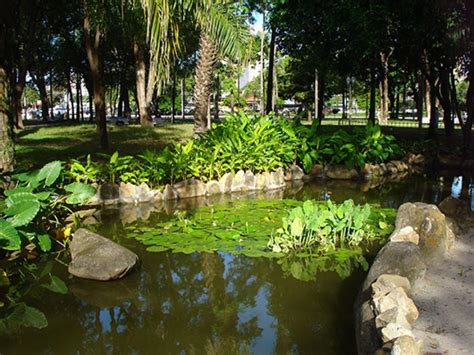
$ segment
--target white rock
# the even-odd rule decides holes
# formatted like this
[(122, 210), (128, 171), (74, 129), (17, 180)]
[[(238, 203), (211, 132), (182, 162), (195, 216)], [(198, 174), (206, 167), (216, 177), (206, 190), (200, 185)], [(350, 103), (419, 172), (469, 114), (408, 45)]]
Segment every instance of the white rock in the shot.
[(381, 329), (381, 337), (383, 342), (386, 343), (402, 336), (409, 336), (413, 337), (413, 334), (411, 330), (404, 327), (398, 324), (394, 323), (389, 323), (387, 326)]

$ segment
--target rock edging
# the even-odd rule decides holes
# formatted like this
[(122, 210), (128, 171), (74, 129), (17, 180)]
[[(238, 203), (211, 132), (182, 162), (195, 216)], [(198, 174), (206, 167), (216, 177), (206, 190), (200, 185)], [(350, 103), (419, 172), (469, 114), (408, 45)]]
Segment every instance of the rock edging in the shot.
[(282, 189), (293, 181), (315, 178), (323, 178), (339, 180), (379, 180), (383, 178), (400, 176), (405, 177), (411, 170), (419, 171), (425, 160), (422, 155), (409, 154), (402, 160), (396, 160), (385, 163), (372, 165), (368, 164), (361, 170), (349, 169), (341, 165), (335, 165), (327, 166), (315, 165), (309, 174), (305, 174), (298, 165), (293, 164), (285, 172), (281, 167), (272, 172), (254, 173), (248, 170), (240, 170), (235, 173), (226, 173), (218, 180), (211, 180), (206, 182), (193, 178), (172, 184), (167, 184), (160, 190), (150, 188), (147, 184), (143, 183), (138, 186), (130, 183), (108, 184), (97, 186), (97, 193), (88, 203), (88, 205), (100, 205), (154, 203), (159, 201), (163, 201), (229, 193), (238, 193), (256, 191), (269, 191)]
[(389, 241), (378, 253), (369, 271), (355, 305), (355, 323), (358, 354), (422, 354), (423, 344), (421, 340), (416, 339), (412, 332), (412, 325), (418, 317), (418, 311), (410, 295), (417, 284), (423, 278), (429, 265), (447, 252), (454, 241), (454, 234), (452, 228), (452, 222), (439, 210), (437, 206), (423, 203), (405, 203), (398, 209), (395, 225), (395, 230), (390, 237)]

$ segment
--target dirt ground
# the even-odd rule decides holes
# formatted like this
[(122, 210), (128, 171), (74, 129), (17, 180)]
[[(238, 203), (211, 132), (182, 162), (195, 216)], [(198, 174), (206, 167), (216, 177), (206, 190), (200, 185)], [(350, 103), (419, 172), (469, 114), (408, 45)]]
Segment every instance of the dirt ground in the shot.
[(425, 354), (474, 354), (474, 228), (471, 227), (456, 239), (453, 246), (446, 256), (444, 260), (440, 260), (429, 267), (425, 278), (417, 287), (417, 291), (412, 295), (420, 313), (419, 319), (414, 325), (414, 333), (417, 338), (424, 340)]

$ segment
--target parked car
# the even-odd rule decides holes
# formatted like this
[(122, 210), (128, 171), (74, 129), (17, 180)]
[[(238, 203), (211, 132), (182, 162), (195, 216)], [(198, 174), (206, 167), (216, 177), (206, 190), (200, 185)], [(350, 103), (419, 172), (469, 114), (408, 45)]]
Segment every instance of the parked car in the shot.
[(113, 117), (109, 117), (107, 118), (107, 122), (113, 124), (120, 126), (121, 125), (125, 125), (130, 123), (128, 118), (119, 116), (115, 116)]

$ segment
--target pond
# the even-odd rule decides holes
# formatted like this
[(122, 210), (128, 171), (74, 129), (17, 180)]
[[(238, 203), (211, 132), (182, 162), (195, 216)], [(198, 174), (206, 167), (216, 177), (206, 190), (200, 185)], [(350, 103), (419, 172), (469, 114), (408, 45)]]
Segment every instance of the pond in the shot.
[[(6, 336), (0, 336), (1, 354), (85, 354), (94, 353), (121, 354), (184, 353), (189, 354), (276, 353), (355, 354), (352, 307), (356, 294), (366, 274), (362, 268), (353, 267), (348, 270), (331, 270), (331, 266), (315, 264), (316, 273), (313, 278), (295, 277), (290, 267), (280, 260), (264, 257), (253, 257), (225, 252), (199, 253), (148, 252), (146, 246), (128, 235), (136, 227), (150, 227), (168, 218), (177, 208), (192, 211), (204, 201), (196, 200), (158, 212), (134, 211), (131, 216), (117, 210), (104, 211), (105, 223), (96, 227), (99, 232), (136, 252), (141, 260), (139, 268), (124, 279), (107, 283), (75, 279), (67, 275), (67, 266), (51, 256), (34, 264), (32, 274), (55, 275), (65, 281), (69, 291), (65, 295), (53, 293), (43, 287), (34, 287), (23, 301), (45, 313), (49, 324), (45, 329), (22, 328)], [(410, 177), (400, 182), (392, 182), (370, 189), (364, 184), (316, 181), (265, 197), (263, 201), (274, 201), (282, 198), (299, 200), (330, 198), (336, 202), (351, 198), (357, 203), (370, 202), (393, 208), (407, 201), (421, 201), (438, 203), (451, 193), (452, 176), (426, 176)], [(240, 204), (251, 203), (256, 200), (241, 197)], [(150, 218), (146, 221), (132, 221), (139, 216)], [(230, 203), (226, 197), (213, 203)], [(464, 177), (464, 188), (469, 184), (469, 178)], [(67, 262), (64, 254), (55, 258)]]

